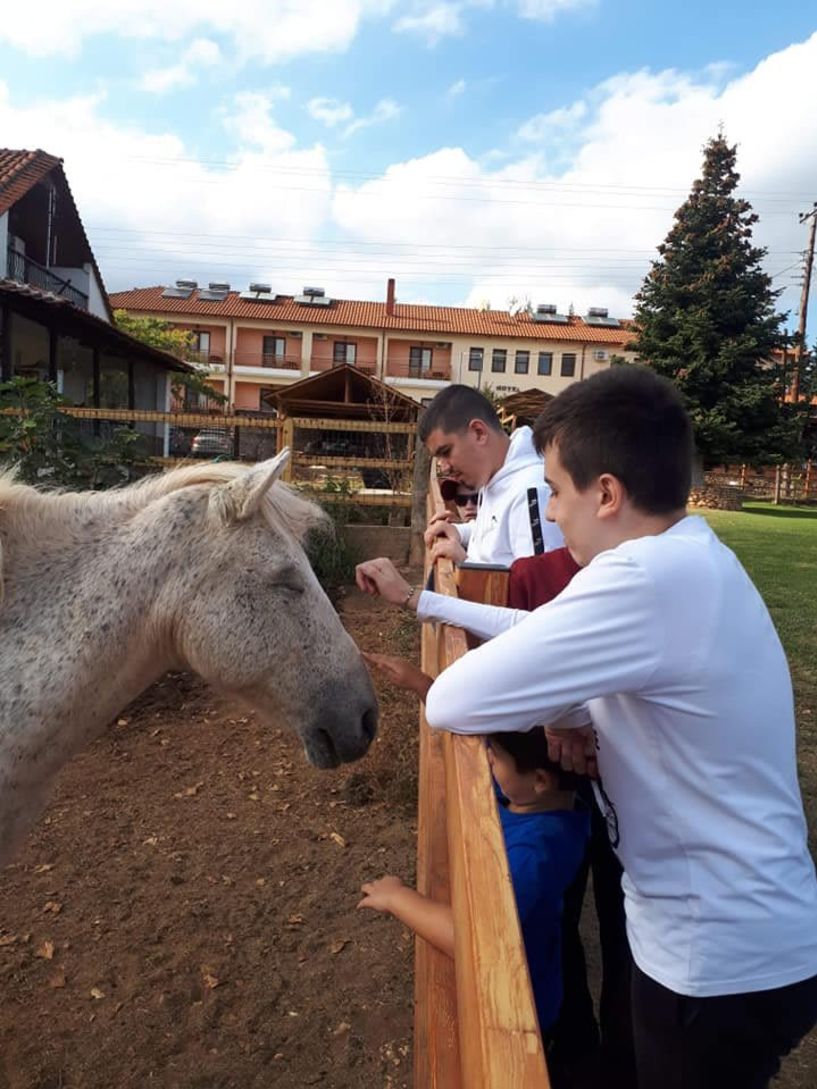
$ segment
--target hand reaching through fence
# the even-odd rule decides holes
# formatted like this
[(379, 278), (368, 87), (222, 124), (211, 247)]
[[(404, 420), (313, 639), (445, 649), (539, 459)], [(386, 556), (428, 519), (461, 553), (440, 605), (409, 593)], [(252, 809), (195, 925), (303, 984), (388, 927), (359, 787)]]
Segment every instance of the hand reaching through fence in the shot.
[(390, 603), (416, 609), (419, 590), (411, 586), (399, 573), (390, 559), (378, 558), (356, 565), (356, 583), (359, 589), (373, 596), (380, 596)]
[(424, 672), (417, 666), (405, 659), (388, 655), (364, 652), (362, 656), (366, 663), (382, 673), (385, 678), (398, 687), (415, 692), (424, 701), (427, 693), (433, 682), (433, 678)]

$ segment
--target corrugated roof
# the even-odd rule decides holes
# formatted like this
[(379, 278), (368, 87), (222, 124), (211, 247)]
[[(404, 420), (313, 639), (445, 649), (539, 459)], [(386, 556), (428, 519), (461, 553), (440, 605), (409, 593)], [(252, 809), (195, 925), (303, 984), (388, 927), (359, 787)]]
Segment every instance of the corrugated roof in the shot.
[(231, 291), (222, 302), (200, 301), (197, 290), (187, 299), (162, 298), (163, 285), (112, 293), (110, 299), (112, 307), (194, 320), (205, 318), (239, 318), (268, 321), (275, 326), (330, 326), (364, 328), (377, 332), (410, 332), (426, 339), (438, 339), (447, 335), (461, 335), (479, 337), (504, 337), (533, 341), (555, 341), (625, 346), (633, 335), (628, 327), (607, 328), (588, 325), (581, 317), (571, 316), (567, 325), (535, 322), (528, 314), (513, 315), (506, 311), (487, 310), (397, 303), (393, 315), (387, 314), (385, 302), (334, 299), (329, 307), (307, 307), (296, 303), (291, 296), (282, 296), (274, 303), (259, 303), (240, 298), (238, 291)]
[(33, 151), (8, 149), (0, 149), (0, 216), (4, 213), (55, 167), (61, 165), (61, 160), (39, 149)]

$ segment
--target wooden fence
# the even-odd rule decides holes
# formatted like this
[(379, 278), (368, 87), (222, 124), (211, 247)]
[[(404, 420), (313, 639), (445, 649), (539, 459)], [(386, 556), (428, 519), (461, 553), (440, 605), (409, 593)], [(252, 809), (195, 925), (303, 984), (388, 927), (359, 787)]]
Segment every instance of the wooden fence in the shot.
[[(61, 406), (60, 411), (87, 423), (98, 434), (101, 428), (130, 424), (143, 433), (151, 461), (166, 468), (191, 458), (193, 438), (205, 430), (224, 444), (219, 456), (252, 462), (273, 456), (287, 445), (293, 453), (283, 478), (334, 504), (410, 509), (411, 505), (411, 478), (416, 438), (416, 423), (407, 423), (321, 418), (230, 415), (185, 411), (164, 412), (149, 410)], [(211, 441), (210, 457), (218, 454)], [(9, 415), (17, 410), (0, 410)], [(342, 452), (325, 453), (328, 448)]]
[[(548, 1089), (549, 1081), (489, 767), (482, 739), (432, 731), (420, 713), (420, 784), (417, 871), (418, 890), (434, 899), (452, 904), (455, 921), (455, 961), (417, 938), (415, 960), (415, 1089)], [(433, 677), (467, 651), (466, 633), (455, 627), (423, 625), (422, 668)], [(480, 583), (473, 572), (460, 587), (460, 595), (503, 605), (506, 597), (506, 577), (491, 575)], [(458, 590), (451, 561), (438, 561), (433, 570), (436, 591), (456, 595)], [(428, 499), (429, 516), (444, 507), (433, 468)], [(426, 560), (426, 577), (433, 572)]]
[(767, 500), (777, 503), (817, 503), (817, 467), (811, 460), (802, 463), (756, 468), (745, 465), (730, 465), (708, 471), (705, 475), (707, 484), (738, 486), (744, 498)]

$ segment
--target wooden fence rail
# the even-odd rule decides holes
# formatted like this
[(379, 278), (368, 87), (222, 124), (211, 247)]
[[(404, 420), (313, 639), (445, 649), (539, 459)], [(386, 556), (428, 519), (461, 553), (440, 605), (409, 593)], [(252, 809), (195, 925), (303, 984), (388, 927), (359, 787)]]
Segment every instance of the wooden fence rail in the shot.
[[(420, 733), (420, 788), (418, 834), (418, 888), (422, 893), (452, 904), (455, 921), (455, 963), (419, 938), (415, 947), (415, 1089), (548, 1089), (549, 1081), (491, 777), (482, 739), (432, 731), (421, 714)], [(467, 651), (466, 633), (449, 625), (423, 626), (422, 668), (434, 677)], [(438, 561), (433, 572), (437, 592), (458, 593), (451, 561)], [(428, 497), (429, 516), (443, 506), (433, 468)], [(489, 596), (493, 603), (503, 603), (505, 591), (500, 579), (492, 578)]]

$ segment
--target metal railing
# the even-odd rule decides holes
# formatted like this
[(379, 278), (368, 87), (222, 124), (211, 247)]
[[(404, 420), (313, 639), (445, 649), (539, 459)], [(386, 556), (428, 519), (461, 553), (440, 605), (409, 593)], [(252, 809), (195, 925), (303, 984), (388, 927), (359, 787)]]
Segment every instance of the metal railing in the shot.
[(240, 366), (301, 371), (301, 356), (293, 354), (280, 354), (261, 352), (245, 352), (237, 351), (234, 355), (234, 366)]
[(7, 272), (8, 277), (20, 283), (25, 283), (64, 298), (78, 309), (89, 310), (89, 296), (77, 289), (68, 281), (58, 276), (37, 262), (9, 247), (8, 251)]

